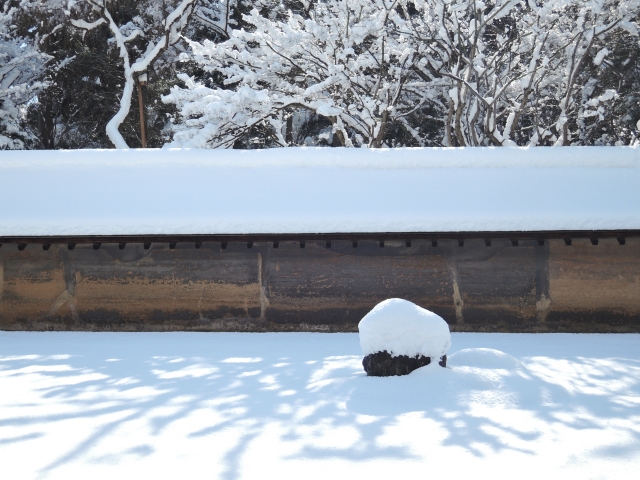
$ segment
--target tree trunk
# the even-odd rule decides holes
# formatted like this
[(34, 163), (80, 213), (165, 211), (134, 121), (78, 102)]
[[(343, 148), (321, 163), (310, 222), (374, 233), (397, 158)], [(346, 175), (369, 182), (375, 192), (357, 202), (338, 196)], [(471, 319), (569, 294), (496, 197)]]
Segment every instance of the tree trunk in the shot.
[(138, 82), (137, 88), (139, 108), (140, 126), (141, 140), (141, 144), (142, 148), (146, 148), (146, 132), (145, 125), (144, 108), (143, 93), (142, 88), (143, 84), (142, 82)]
[(292, 145), (293, 143), (293, 117), (292, 115), (287, 118), (286, 125), (286, 127), (285, 140), (288, 145)]

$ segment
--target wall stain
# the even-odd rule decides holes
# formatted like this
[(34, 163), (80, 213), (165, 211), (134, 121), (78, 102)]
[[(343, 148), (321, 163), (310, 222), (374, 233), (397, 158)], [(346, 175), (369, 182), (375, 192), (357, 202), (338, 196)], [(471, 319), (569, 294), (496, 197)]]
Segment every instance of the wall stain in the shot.
[(536, 311), (536, 317), (539, 322), (544, 322), (548, 315), (551, 306), (550, 289), (549, 260), (549, 254), (550, 250), (548, 241), (545, 241), (543, 246), (537, 245), (535, 248), (535, 267), (536, 271), (535, 275)]
[(269, 249), (267, 248), (261, 253), (259, 252), (257, 257), (258, 265), (258, 276), (260, 296), (260, 319), (264, 321), (267, 317), (267, 311), (270, 305), (269, 296)]
[(62, 306), (67, 305), (71, 313), (74, 322), (77, 327), (80, 323), (80, 317), (77, 310), (77, 303), (75, 297), (76, 285), (79, 277), (76, 272), (70, 257), (69, 252), (62, 247), (54, 247), (57, 251), (57, 255), (61, 259), (63, 268), (63, 276), (66, 288), (55, 300), (49, 312), (49, 316), (54, 316)]
[(452, 293), (453, 305), (455, 309), (456, 324), (464, 325), (464, 314), (463, 316), (464, 303), (461, 292), (461, 279), (456, 256), (456, 252), (449, 250), (446, 255), (446, 262), (452, 284)]
[(4, 258), (0, 256), (0, 306), (2, 301), (3, 296), (4, 276)]

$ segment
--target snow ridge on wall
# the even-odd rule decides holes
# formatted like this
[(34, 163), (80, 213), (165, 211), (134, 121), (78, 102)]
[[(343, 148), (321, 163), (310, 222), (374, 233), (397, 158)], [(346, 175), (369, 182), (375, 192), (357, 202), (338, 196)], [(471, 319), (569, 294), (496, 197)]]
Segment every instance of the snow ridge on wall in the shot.
[(424, 148), (402, 148), (392, 149), (296, 147), (258, 150), (186, 149), (168, 148), (160, 149), (37, 151), (6, 151), (0, 153), (0, 169), (73, 166), (82, 167), (133, 167), (171, 165), (194, 165), (216, 167), (256, 168), (271, 167), (326, 167), (380, 169), (451, 168), (523, 168), (527, 167), (550, 168), (582, 167), (605, 168), (640, 168), (640, 147), (624, 147), (526, 147)]
[(640, 229), (640, 149), (633, 147), (564, 147), (556, 148), (382, 149), (289, 148), (247, 151), (221, 150), (104, 150), (0, 152), (0, 236), (304, 233), (442, 232)]

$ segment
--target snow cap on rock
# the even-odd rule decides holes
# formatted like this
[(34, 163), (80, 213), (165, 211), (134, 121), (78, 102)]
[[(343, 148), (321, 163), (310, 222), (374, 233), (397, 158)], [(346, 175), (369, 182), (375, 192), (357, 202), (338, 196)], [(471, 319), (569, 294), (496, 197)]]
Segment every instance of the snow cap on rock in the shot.
[(371, 354), (385, 350), (393, 356), (405, 355), (413, 357), (417, 355), (421, 355), (433, 358), (439, 358), (447, 353), (451, 345), (451, 337), (448, 325), (441, 317), (407, 300), (392, 298), (384, 301), (375, 306), (360, 322), (358, 326), (361, 347), (365, 356)]

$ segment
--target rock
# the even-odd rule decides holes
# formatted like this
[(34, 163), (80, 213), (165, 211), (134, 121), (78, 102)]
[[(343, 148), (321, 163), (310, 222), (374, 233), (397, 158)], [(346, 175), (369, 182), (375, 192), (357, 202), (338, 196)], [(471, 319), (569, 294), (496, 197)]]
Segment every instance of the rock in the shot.
[[(418, 355), (411, 357), (404, 355), (393, 356), (386, 351), (370, 354), (365, 356), (362, 363), (365, 371), (368, 376), (395, 376), (406, 375), (419, 368), (430, 364), (432, 358), (422, 355)], [(446, 368), (447, 355), (440, 357), (439, 365)]]
[(368, 376), (387, 376), (406, 375), (417, 369), (430, 363), (432, 359), (440, 359), (439, 364), (446, 367), (446, 355), (451, 345), (451, 335), (447, 322), (438, 315), (411, 302), (403, 299), (392, 298), (384, 301), (375, 306), (359, 323), (359, 340), (364, 355), (363, 366)]

